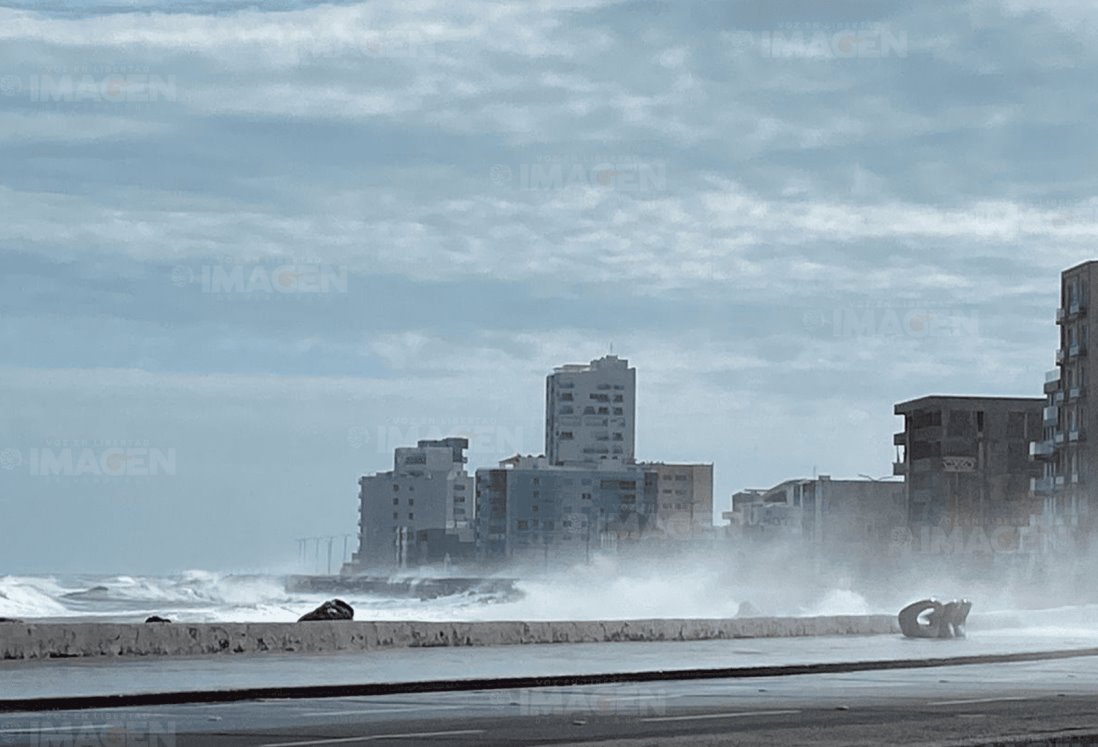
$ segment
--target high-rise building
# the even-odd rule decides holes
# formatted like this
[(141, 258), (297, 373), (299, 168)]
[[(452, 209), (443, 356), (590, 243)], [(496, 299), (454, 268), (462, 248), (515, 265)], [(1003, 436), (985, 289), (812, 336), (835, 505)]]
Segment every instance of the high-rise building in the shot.
[(478, 557), (489, 563), (524, 563), (537, 566), (571, 564), (589, 559), (595, 551), (616, 549), (620, 543), (639, 540), (651, 529), (655, 512), (656, 477), (637, 466), (608, 461), (589, 467), (552, 465), (546, 457), (517, 456), (500, 463), (499, 467), (476, 470)]
[(894, 466), (894, 474), (904, 476), (909, 530), (918, 536), (922, 527), (979, 528), (984, 534), (989, 528), (1001, 526), (1029, 527), (1040, 512), (1040, 505), (1031, 499), (1030, 480), (1039, 473), (1028, 457), (1028, 443), (1042, 435), (1042, 398), (942, 396), (927, 396), (895, 405), (894, 412), (904, 418), (904, 432), (895, 434), (894, 444), (903, 450)]
[(586, 365), (567, 365), (557, 368), (547, 377), (546, 394), (546, 456), (550, 465), (589, 466), (610, 460), (631, 465), (635, 458), (635, 426), (636, 384), (635, 369), (629, 367), (627, 360), (609, 354)]
[(362, 477), (360, 481), (360, 516), (359, 549), (351, 561), (357, 570), (388, 569), (444, 561), (448, 555), (455, 561), (463, 553), (472, 554), (475, 515), (474, 480), (465, 470), (467, 439), (454, 437), (437, 440), (420, 440), (415, 447), (395, 448), (393, 470)]
[(1090, 504), (1089, 489), (1098, 482), (1098, 454), (1088, 437), (1096, 433), (1098, 412), (1089, 404), (1088, 369), (1089, 349), (1089, 329), (1098, 313), (1093, 294), (1098, 286), (1098, 260), (1092, 260), (1067, 269), (1061, 275), (1060, 304), (1055, 316), (1059, 330), (1059, 347), (1056, 353), (1056, 368), (1047, 374), (1044, 389), (1047, 399), (1043, 414), (1044, 431), (1030, 446), (1030, 454), (1039, 466), (1040, 473), (1033, 481), (1033, 493), (1043, 500), (1045, 526), (1054, 535), (1065, 529), (1077, 540), (1090, 539), (1098, 512)]

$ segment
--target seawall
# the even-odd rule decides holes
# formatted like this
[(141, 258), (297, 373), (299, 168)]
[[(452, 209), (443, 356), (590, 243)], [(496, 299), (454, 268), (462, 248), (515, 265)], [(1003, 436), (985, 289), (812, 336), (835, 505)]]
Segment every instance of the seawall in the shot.
[(359, 651), (397, 648), (637, 641), (686, 641), (746, 638), (839, 635), (875, 635), (900, 633), (896, 618), (887, 614), (790, 618), (767, 617), (727, 619), (657, 619), (612, 621), (386, 622), (227, 623), (122, 624), (118, 623), (0, 623), (0, 660), (111, 656), (194, 656), (220, 654)]

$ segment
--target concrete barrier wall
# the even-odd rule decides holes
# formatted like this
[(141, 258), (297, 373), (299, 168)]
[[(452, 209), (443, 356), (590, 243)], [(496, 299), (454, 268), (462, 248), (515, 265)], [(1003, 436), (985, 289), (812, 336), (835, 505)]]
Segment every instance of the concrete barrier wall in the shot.
[(834, 635), (866, 635), (899, 633), (898, 624), (892, 615), (789, 618), (696, 619), (658, 619), (619, 621), (488, 622), (360, 622), (254, 623), (202, 624), (24, 623), (0, 623), (0, 660), (109, 656), (186, 656), (241, 653), (362, 651), (394, 648), (628, 641), (681, 641), (740, 638)]

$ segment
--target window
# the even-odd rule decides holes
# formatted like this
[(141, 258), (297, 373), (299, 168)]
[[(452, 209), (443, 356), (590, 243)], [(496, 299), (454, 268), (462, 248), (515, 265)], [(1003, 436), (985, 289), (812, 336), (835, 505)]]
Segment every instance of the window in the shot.
[(410, 506), (414, 505), (414, 498), (409, 498), (408, 501), (408, 505)]
[(408, 513), (408, 519), (410, 520), (414, 520), (414, 514), (412, 513)]
[(528, 530), (529, 525), (527, 520), (517, 520), (516, 525), (517, 529), (521, 531), (522, 530)]
[(539, 512), (539, 505), (537, 504), (533, 504), (532, 507), (532, 512), (537, 513)]
[(394, 512), (392, 516), (393, 519), (396, 520), (398, 519), (399, 515), (397, 512)]
[(398, 505), (399, 501), (399, 498), (395, 497), (392, 499), (393, 505)]

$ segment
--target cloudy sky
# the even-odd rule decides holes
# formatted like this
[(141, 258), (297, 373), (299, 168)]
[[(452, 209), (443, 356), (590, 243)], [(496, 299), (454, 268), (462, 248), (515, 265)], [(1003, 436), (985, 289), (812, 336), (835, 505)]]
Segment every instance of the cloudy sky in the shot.
[(1037, 395), (1054, 358), (1058, 271), (1095, 255), (1098, 232), (1098, 152), (1093, 135), (1098, 7), (1086, 0), (975, 0), (956, 2), (383, 0), (348, 3), (97, 0), (7, 0), (0, 12), (0, 573), (291, 568), (298, 537), (355, 532), (357, 477), (390, 465), (393, 446), (447, 432), (472, 436), (471, 466), (487, 466), (514, 451), (541, 452), (544, 376), (557, 364), (588, 361), (613, 349), (638, 368), (638, 457), (715, 462), (718, 511), (734, 490), (817, 474), (882, 476), (892, 470), (893, 403), (929, 393)]

